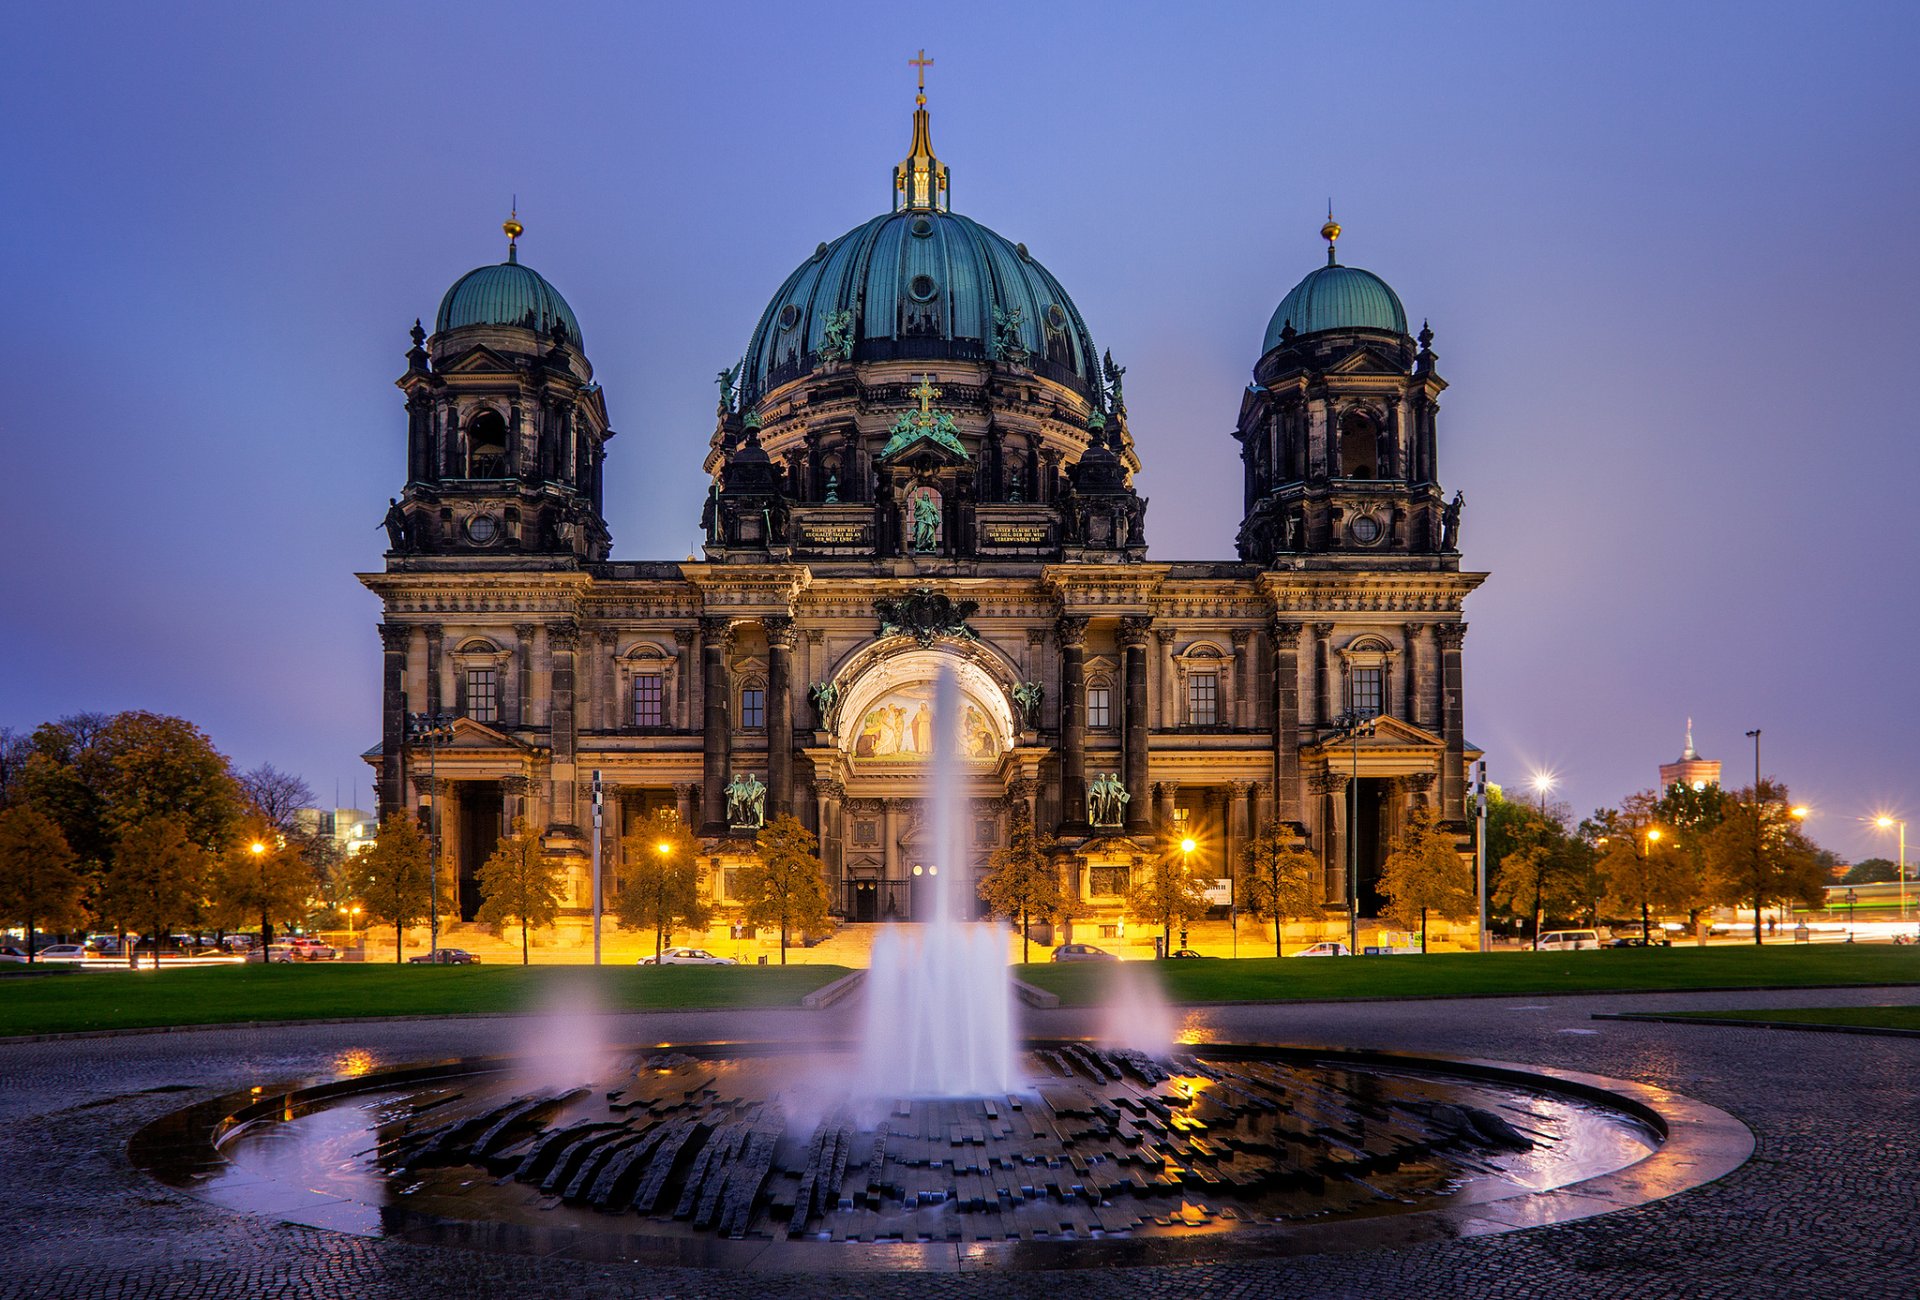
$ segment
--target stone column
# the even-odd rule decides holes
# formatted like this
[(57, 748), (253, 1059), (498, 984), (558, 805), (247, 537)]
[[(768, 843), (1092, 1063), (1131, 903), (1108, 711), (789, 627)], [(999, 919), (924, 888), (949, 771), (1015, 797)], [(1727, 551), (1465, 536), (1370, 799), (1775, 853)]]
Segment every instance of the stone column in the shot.
[(723, 836), (727, 829), (725, 788), (729, 781), (731, 731), (726, 656), (732, 637), (731, 623), (727, 618), (707, 616), (701, 619), (704, 709), (703, 754), (703, 805), (701, 834), (709, 836)]
[(1332, 703), (1333, 695), (1330, 638), (1335, 626), (1328, 623), (1318, 623), (1313, 626), (1314, 635), (1315, 703), (1314, 715), (1319, 728), (1331, 727), (1333, 717)]
[(575, 704), (576, 655), (579, 636), (577, 624), (568, 620), (547, 625), (547, 638), (550, 654), (550, 731), (552, 753), (550, 799), (553, 822), (578, 829), (575, 806), (576, 786), (575, 762), (577, 739)]
[(1325, 878), (1325, 902), (1345, 907), (1347, 895), (1346, 791), (1350, 779), (1344, 774), (1330, 772), (1316, 775), (1312, 785), (1320, 805), (1320, 842)]
[(1464, 621), (1437, 625), (1441, 649), (1441, 698), (1443, 709), (1443, 734), (1446, 744), (1444, 766), (1440, 775), (1441, 819), (1450, 822), (1465, 821), (1464, 800), (1465, 787), (1462, 646), (1468, 628)]
[(1247, 645), (1250, 633), (1248, 629), (1236, 628), (1228, 631), (1232, 650), (1232, 694), (1229, 717), (1231, 725), (1237, 730), (1244, 730), (1248, 725), (1248, 705), (1252, 690), (1251, 676), (1248, 671)]
[(1250, 838), (1249, 809), (1254, 782), (1241, 780), (1228, 783), (1229, 800), (1225, 822), (1225, 840), (1221, 862), (1222, 875), (1229, 880), (1233, 903), (1237, 907), (1237, 873), (1234, 869)]
[(699, 788), (696, 784), (688, 782), (677, 782), (672, 785), (676, 802), (676, 816), (682, 824), (690, 827), (694, 825), (693, 812), (693, 802)]
[(1159, 828), (1169, 828), (1173, 820), (1175, 802), (1178, 786), (1171, 782), (1158, 782), (1153, 785), (1152, 790), (1154, 805), (1154, 825)]
[(1275, 815), (1280, 822), (1298, 826), (1302, 820), (1299, 762), (1299, 687), (1298, 646), (1301, 624), (1276, 618), (1269, 625), (1268, 632), (1274, 648), (1275, 679), (1274, 782)]
[(1124, 699), (1122, 780), (1130, 798), (1127, 805), (1126, 826), (1130, 832), (1146, 831), (1151, 827), (1148, 792), (1150, 730), (1147, 697), (1147, 674), (1148, 634), (1152, 620), (1147, 617), (1129, 617), (1121, 619), (1119, 637), (1123, 660)]
[(830, 907), (837, 912), (845, 906), (844, 873), (844, 840), (841, 824), (841, 810), (845, 787), (837, 781), (819, 780), (815, 786), (819, 855), (825, 867)]
[(1173, 643), (1175, 635), (1174, 629), (1164, 627), (1155, 630), (1154, 635), (1158, 643), (1158, 675), (1160, 679), (1158, 725), (1166, 730), (1179, 726), (1177, 690), (1173, 665)]
[(1419, 726), (1418, 656), (1420, 623), (1405, 623), (1402, 628), (1404, 647), (1403, 686), (1397, 714), (1411, 725)]
[(512, 670), (510, 674), (512, 706), (511, 720), (517, 725), (531, 727), (536, 721), (533, 666), (535, 626), (531, 624), (516, 624), (513, 629), (516, 641)]
[(445, 709), (442, 678), (444, 628), (439, 624), (427, 624), (424, 628), (426, 643), (427, 694), (426, 711), (431, 715), (437, 715)]
[(690, 731), (694, 728), (692, 702), (697, 675), (691, 648), (694, 640), (694, 629), (678, 626), (673, 633), (676, 645), (676, 670), (674, 674), (675, 695), (670, 716), (671, 725), (682, 731)]
[(599, 632), (597, 653), (598, 657), (594, 675), (597, 699), (594, 711), (601, 729), (617, 729), (622, 725), (615, 686), (615, 661), (617, 645), (616, 633), (609, 629)]
[(412, 630), (405, 625), (382, 623), (377, 625), (383, 648), (382, 701), (382, 753), (376, 815), (383, 818), (401, 812), (405, 807), (404, 772), (408, 702), (405, 687), (408, 646)]
[(1024, 818), (1029, 825), (1037, 824), (1037, 810), (1036, 803), (1040, 785), (1036, 780), (1026, 777), (1016, 777), (1008, 783), (1007, 790), (1011, 815), (1016, 822)]
[(768, 691), (766, 724), (768, 775), (768, 808), (771, 815), (793, 812), (793, 741), (791, 683), (791, 662), (795, 634), (791, 616), (767, 616), (761, 620), (766, 633), (769, 650)]
[(1087, 827), (1085, 777), (1085, 704), (1084, 655), (1087, 618), (1075, 616), (1062, 616), (1057, 620), (1056, 629), (1059, 642), (1061, 671), (1059, 745), (1061, 764), (1061, 824), (1071, 830), (1083, 830)]
[[(880, 801), (882, 810), (882, 824), (881, 828), (883, 857), (882, 879), (887, 883), (886, 899), (892, 899), (897, 891), (896, 883), (904, 879), (900, 861), (898, 815), (899, 800), (888, 798)], [(876, 915), (883, 920), (887, 919), (885, 901), (877, 909)], [(896, 914), (896, 919), (908, 919)]]

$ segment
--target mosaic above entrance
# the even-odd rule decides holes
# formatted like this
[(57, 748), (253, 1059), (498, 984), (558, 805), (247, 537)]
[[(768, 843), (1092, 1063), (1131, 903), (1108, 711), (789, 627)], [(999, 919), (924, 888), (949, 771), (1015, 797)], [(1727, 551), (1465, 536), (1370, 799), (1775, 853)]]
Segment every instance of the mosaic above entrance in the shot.
[[(855, 759), (885, 759), (899, 761), (925, 761), (933, 754), (933, 683), (925, 682), (896, 688), (871, 705), (860, 718), (854, 736), (852, 754)], [(999, 747), (987, 714), (972, 700), (963, 696), (957, 739), (960, 757), (975, 761), (988, 761), (997, 755)]]

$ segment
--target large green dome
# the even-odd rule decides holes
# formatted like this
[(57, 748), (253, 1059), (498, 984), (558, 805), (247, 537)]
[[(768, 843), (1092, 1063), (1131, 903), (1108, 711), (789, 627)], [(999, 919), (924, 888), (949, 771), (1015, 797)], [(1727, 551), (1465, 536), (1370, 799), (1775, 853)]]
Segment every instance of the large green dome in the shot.
[(1395, 292), (1381, 278), (1366, 270), (1332, 263), (1309, 272), (1282, 300), (1267, 326), (1263, 353), (1280, 345), (1282, 332), (1289, 324), (1298, 336), (1336, 329), (1376, 330), (1401, 335), (1408, 334), (1405, 311)]
[(508, 262), (476, 268), (457, 280), (446, 292), (436, 316), (435, 334), (470, 326), (505, 326), (526, 328), (545, 336), (556, 321), (563, 326), (573, 347), (583, 348), (581, 332), (573, 311), (557, 290), (538, 273), (518, 262), (516, 253), (510, 250)]
[(1019, 312), (1018, 343), (1030, 354), (1022, 365), (1088, 394), (1099, 390), (1099, 357), (1079, 312), (1056, 278), (1019, 246), (971, 219), (936, 207), (910, 207), (872, 219), (819, 249), (787, 278), (767, 306), (750, 340), (741, 382), (748, 403), (809, 371), (825, 343), (830, 316), (851, 311), (853, 362), (910, 359), (982, 361), (995, 356), (996, 310), (1006, 317)]

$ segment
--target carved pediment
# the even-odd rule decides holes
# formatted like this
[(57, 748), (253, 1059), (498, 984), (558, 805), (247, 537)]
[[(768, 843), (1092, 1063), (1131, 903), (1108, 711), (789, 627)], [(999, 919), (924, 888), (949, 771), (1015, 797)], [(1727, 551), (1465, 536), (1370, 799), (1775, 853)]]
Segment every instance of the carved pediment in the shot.
[(1303, 752), (1326, 753), (1346, 753), (1357, 745), (1360, 750), (1446, 749), (1443, 737), (1400, 719), (1382, 715), (1373, 719), (1373, 734), (1360, 736), (1357, 740), (1324, 738), (1302, 747)]
[(452, 725), (452, 736), (439, 744), (442, 752), (457, 750), (465, 752), (495, 750), (502, 751), (525, 752), (530, 748), (514, 737), (491, 726), (463, 716), (455, 719)]
[(1404, 376), (1406, 372), (1404, 367), (1370, 347), (1362, 346), (1326, 368), (1325, 373), (1342, 375), (1373, 374)]
[(478, 345), (457, 357), (442, 362), (435, 367), (436, 373), (443, 375), (464, 374), (517, 374), (518, 368), (514, 362), (489, 347)]
[(942, 636), (971, 641), (977, 639), (977, 633), (966, 622), (977, 611), (979, 602), (972, 600), (955, 601), (929, 587), (920, 587), (905, 596), (875, 599), (874, 609), (879, 621), (878, 636), (906, 635), (912, 637), (924, 648)]

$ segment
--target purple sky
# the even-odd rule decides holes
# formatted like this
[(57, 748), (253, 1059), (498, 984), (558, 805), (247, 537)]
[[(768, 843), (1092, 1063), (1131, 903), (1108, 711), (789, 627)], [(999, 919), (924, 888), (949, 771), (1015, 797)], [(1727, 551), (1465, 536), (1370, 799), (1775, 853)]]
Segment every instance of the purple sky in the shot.
[(1494, 575), (1469, 605), (1468, 732), (1506, 783), (1547, 764), (1581, 812), (1651, 783), (1693, 715), (1700, 749), (1750, 779), (1749, 727), (1765, 728), (1766, 766), (1818, 810), (1815, 836), (1848, 856), (1893, 850), (1857, 818), (1881, 805), (1918, 814), (1916, 644), (1912, 303), (1920, 296), (1920, 105), (1911, 90), (1920, 14), (1915, 5), (978, 5), (958, 17), (898, 3), (880, 7), (574, 6), (37, 5), (14, 11), (0, 53), (0, 196), (10, 245), (0, 337), (15, 379), (0, 416), (10, 463), (0, 722), (22, 728), (67, 711), (146, 707), (190, 716), (243, 766), (268, 761), (368, 802), (360, 751), (377, 740), (377, 605), (351, 575), (379, 563), (381, 510), (402, 482), (404, 333), (466, 269), (503, 257), (499, 223), (518, 192), (527, 260), (576, 308), (614, 421), (607, 504), (617, 557), (679, 557), (695, 546), (715, 372), (739, 355), (766, 299), (802, 257), (886, 206), (890, 166), (907, 148), (914, 49), (927, 47), (935, 146), (953, 169), (955, 208), (1032, 247), (1123, 365), (1157, 560), (1229, 556), (1240, 477), (1230, 428), (1273, 305), (1324, 254), (1316, 233), (1329, 194), (1345, 227), (1342, 260), (1380, 272), (1434, 329), (1442, 374), (1441, 475), (1466, 492), (1465, 561)]

